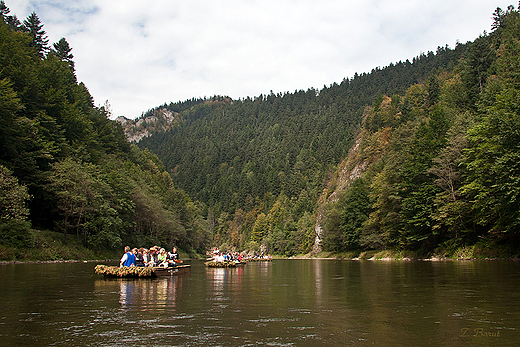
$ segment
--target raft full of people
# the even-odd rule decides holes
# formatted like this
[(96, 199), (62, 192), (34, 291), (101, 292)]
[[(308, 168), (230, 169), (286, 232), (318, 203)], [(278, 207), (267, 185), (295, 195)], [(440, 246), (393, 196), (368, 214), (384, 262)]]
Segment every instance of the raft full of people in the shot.
[(171, 253), (162, 248), (155, 246), (149, 249), (141, 248), (130, 249), (127, 245), (121, 258), (119, 267), (115, 266), (98, 265), (95, 269), (95, 273), (102, 274), (106, 277), (153, 277), (168, 276), (189, 273), (191, 270), (190, 265), (182, 265), (182, 261), (179, 258), (176, 247), (173, 247)]
[(166, 252), (166, 250), (157, 246), (151, 247), (150, 249), (140, 248), (139, 249), (135, 248), (131, 250), (127, 245), (125, 248), (125, 252), (120, 261), (120, 267), (130, 267), (132, 266), (143, 267), (147, 266), (152, 267), (176, 267), (180, 262), (177, 247), (173, 247), (171, 252)]
[(206, 266), (209, 267), (221, 268), (234, 267), (247, 264), (247, 262), (252, 261), (268, 261), (272, 260), (272, 256), (263, 253), (252, 254), (248, 254), (248, 255), (236, 252), (220, 252), (217, 247), (213, 249), (212, 255), (205, 263)]

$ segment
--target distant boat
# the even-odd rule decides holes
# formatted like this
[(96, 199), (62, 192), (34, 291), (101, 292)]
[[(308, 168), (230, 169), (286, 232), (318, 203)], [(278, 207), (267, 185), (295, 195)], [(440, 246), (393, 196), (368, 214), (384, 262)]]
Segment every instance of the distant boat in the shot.
[(207, 261), (209, 262), (205, 262), (205, 265), (208, 267), (219, 268), (226, 268), (239, 266), (244, 265), (247, 263), (243, 261)]
[(105, 277), (112, 278), (150, 278), (163, 277), (187, 274), (191, 274), (191, 265), (179, 265), (175, 267), (134, 267), (125, 267), (98, 265), (95, 268), (95, 274), (101, 274)]

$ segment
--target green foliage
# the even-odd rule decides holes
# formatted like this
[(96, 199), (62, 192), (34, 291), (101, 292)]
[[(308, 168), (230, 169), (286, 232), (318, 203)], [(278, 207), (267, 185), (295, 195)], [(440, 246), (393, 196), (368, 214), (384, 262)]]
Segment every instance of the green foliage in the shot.
[[(233, 100), (222, 96), (165, 104), (142, 115), (170, 112), (175, 118), (168, 130), (143, 139), (138, 146), (128, 144), (120, 124), (110, 120), (109, 106), (95, 107), (87, 88), (76, 80), (71, 48), (63, 37), (49, 53), (43, 26), (34, 12), (21, 25), (1, 0), (0, 43), (0, 162), (2, 170), (2, 241), (18, 247), (31, 243), (30, 227), (56, 228), (92, 249), (111, 249), (122, 244), (179, 246), (188, 251), (205, 251), (212, 243), (230, 248), (290, 255), (309, 253), (315, 240), (315, 225), (318, 218), (324, 230), (323, 247), (330, 252), (355, 252), (386, 248), (423, 254), (445, 247), (468, 249), (480, 238), (517, 245), (520, 239), (520, 150), (520, 15), (512, 6), (494, 13), (493, 31), (454, 49), (443, 47), (408, 61), (391, 64), (317, 90), (312, 89)], [(339, 164), (348, 156), (355, 139), (359, 139), (349, 170), (357, 170), (346, 185), (338, 184)], [(334, 193), (338, 201), (323, 206), (334, 187), (346, 187)]]
[[(264, 95), (236, 100), (220, 96), (202, 99), (194, 99), (162, 106), (148, 112), (143, 117), (167, 110), (175, 114), (175, 125), (169, 130), (143, 139), (137, 144), (157, 154), (172, 177), (173, 184), (204, 204), (217, 216), (226, 217), (217, 220), (214, 238), (215, 244), (233, 247), (245, 247), (251, 240), (278, 253), (285, 254), (309, 252), (315, 238), (314, 227), (309, 226), (326, 183), (338, 163), (346, 156), (360, 128), (364, 107), (371, 104), (375, 105), (366, 122), (374, 132), (382, 126), (389, 128), (414, 118), (409, 101), (399, 96), (411, 85), (426, 79), (434, 69), (447, 69), (465, 51), (465, 45), (460, 45), (454, 50), (439, 47), (437, 54), (422, 55), (409, 61), (392, 64), (384, 69), (376, 68), (369, 74), (358, 75), (318, 90), (312, 89)], [(285, 197), (283, 204), (283, 218), (278, 218), (271, 210), (281, 196)], [(390, 131), (381, 134), (379, 141), (388, 143)], [(246, 217), (239, 222), (233, 217), (239, 209)], [(261, 218), (254, 224), (261, 212), (268, 219), (267, 226)], [(426, 103), (423, 89), (419, 86), (422, 105)], [(431, 98), (435, 89), (432, 83), (430, 90)]]
[(7, 246), (18, 248), (29, 248), (33, 246), (34, 242), (31, 232), (31, 225), (29, 221), (25, 220), (20, 220), (14, 219), (0, 222), (0, 243)]
[[(54, 45), (54, 50), (49, 52), (43, 26), (34, 12), (24, 22), (24, 26), (13, 28), (9, 23), (9, 10), (2, 1), (0, 5), (0, 13), (3, 19), (0, 23), (0, 103), (1, 241), (8, 249), (31, 245), (31, 223), (34, 227), (61, 230), (64, 244), (80, 243), (97, 251), (119, 248), (122, 243), (143, 246), (161, 245), (170, 248), (175, 244), (187, 250), (205, 250), (209, 245), (210, 235), (202, 215), (202, 207), (173, 186), (172, 179), (157, 156), (129, 144), (119, 123), (109, 120), (108, 106), (94, 107), (93, 99), (85, 86), (76, 79), (71, 48), (64, 38)], [(74, 241), (66, 236), (75, 234)]]
[(0, 222), (11, 220), (25, 220), (29, 213), (29, 211), (26, 206), (26, 202), (30, 197), (27, 191), (27, 187), (23, 185), (20, 185), (17, 178), (12, 176), (12, 172), (0, 164)]
[(369, 196), (369, 188), (366, 180), (362, 178), (358, 178), (352, 182), (350, 188), (343, 193), (339, 198), (337, 203), (333, 205), (327, 213), (324, 227), (325, 227), (323, 238), (323, 249), (326, 251), (343, 252), (360, 248), (360, 240), (363, 226), (371, 212), (371, 206)]
[(254, 242), (259, 243), (268, 232), (268, 220), (265, 214), (261, 213), (257, 218), (253, 227), (251, 235), (251, 241)]
[(12, 173), (2, 165), (0, 165), (0, 243), (4, 245), (19, 248), (30, 247), (33, 242), (32, 237), (30, 232), (31, 228), (31, 224), (27, 219), (29, 211), (26, 206), (26, 202), (30, 197), (25, 186), (19, 184), (17, 178), (12, 176)]
[(468, 172), (468, 178), (463, 188), (463, 193), (474, 203), (473, 208), (476, 213), (477, 223), (493, 232), (503, 233), (510, 237), (519, 235), (520, 225), (520, 215), (518, 209), (520, 189), (520, 168), (519, 164), (520, 152), (520, 138), (519, 134), (520, 126), (520, 106), (518, 101), (520, 96), (520, 80), (518, 70), (520, 63), (518, 56), (520, 49), (519, 39), (520, 21), (518, 12), (512, 12), (503, 21), (505, 27), (501, 29), (501, 44), (498, 50), (496, 65), (497, 69), (496, 79), (490, 87), (488, 98), (491, 102), (485, 110), (481, 121), (469, 130), (468, 137), (470, 144), (465, 162)]

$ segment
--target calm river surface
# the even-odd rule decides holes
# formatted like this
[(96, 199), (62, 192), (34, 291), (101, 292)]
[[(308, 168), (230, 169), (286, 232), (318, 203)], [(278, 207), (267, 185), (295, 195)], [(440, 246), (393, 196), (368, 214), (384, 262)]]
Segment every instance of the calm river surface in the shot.
[(403, 261), (274, 260), (269, 262), (250, 263), (241, 268), (229, 269), (206, 268), (202, 261), (188, 261), (192, 266), (191, 274), (180, 277), (135, 280), (107, 279), (93, 273), (94, 263), (28, 264), (0, 265), (0, 346), (296, 346), (520, 346), (520, 261), (449, 261), (445, 262)]

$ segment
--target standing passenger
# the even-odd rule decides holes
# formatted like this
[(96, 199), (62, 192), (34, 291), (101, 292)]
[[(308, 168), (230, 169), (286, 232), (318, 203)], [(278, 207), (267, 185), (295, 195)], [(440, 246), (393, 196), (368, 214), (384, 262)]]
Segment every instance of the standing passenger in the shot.
[(143, 249), (143, 256), (144, 266), (148, 266), (148, 265), (150, 261), (150, 259), (149, 250), (148, 250), (144, 248)]
[(177, 263), (181, 263), (180, 259), (179, 261), (179, 256), (177, 252), (177, 247), (174, 246), (172, 249), (172, 252), (169, 252), (168, 255), (168, 267), (173, 267), (177, 266)]
[(156, 267), (154, 266), (158, 266), (158, 253), (157, 255), (158, 250), (155, 246), (150, 248), (150, 256), (151, 260), (149, 264), (149, 266)]
[(155, 262), (156, 258), (154, 258), (155, 252), (155, 250), (152, 246), (148, 251), (148, 262), (147, 266), (151, 266), (151, 267), (155, 266), (156, 263)]

